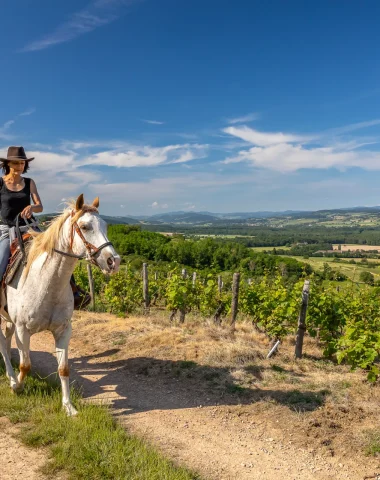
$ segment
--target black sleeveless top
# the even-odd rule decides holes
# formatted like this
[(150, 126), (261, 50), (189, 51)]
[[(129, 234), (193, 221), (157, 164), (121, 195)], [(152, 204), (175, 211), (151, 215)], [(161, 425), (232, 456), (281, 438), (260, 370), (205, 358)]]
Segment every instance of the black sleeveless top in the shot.
[[(30, 178), (24, 178), (25, 187), (21, 190), (16, 192), (8, 189), (2, 177), (0, 177), (0, 214), (1, 218), (0, 223), (10, 226), (15, 226), (16, 218), (18, 214), (22, 212), (24, 208), (31, 204), (30, 184), (31, 180)], [(24, 219), (20, 218), (20, 225), (25, 225)]]

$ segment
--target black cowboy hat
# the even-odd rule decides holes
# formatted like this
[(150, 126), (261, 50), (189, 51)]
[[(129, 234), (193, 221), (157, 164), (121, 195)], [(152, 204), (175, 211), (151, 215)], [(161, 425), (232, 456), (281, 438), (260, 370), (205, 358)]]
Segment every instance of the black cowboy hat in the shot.
[(14, 146), (9, 146), (7, 154), (7, 158), (0, 158), (1, 163), (2, 162), (15, 161), (29, 161), (27, 162), (34, 160), (34, 157), (31, 158), (27, 158), (24, 148), (21, 145), (20, 147)]

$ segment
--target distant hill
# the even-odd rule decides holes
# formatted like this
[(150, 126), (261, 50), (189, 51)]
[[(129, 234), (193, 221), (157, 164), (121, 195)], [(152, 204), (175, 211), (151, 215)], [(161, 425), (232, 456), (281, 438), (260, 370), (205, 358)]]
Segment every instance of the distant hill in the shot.
[(108, 224), (139, 224), (140, 222), (137, 218), (127, 217), (123, 217), (121, 216), (119, 217), (102, 215), (101, 216), (107, 223)]
[[(139, 224), (140, 222), (137, 218), (127, 217), (120, 217), (101, 215), (101, 216), (107, 223), (108, 224)], [(50, 221), (60, 214), (58, 213), (48, 213), (50, 214), (46, 214), (36, 215), (36, 216), (41, 223), (43, 222)]]
[(235, 220), (233, 219), (240, 220), (244, 220), (254, 218), (271, 218), (279, 216), (287, 216), (300, 213), (305, 213), (300, 211), (294, 211), (291, 210), (287, 211), (278, 212), (270, 211), (246, 212), (221, 213), (199, 212), (203, 214), (207, 214), (220, 218), (218, 219)]
[[(221, 213), (214, 213), (206, 211), (197, 212), (181, 211), (162, 213), (151, 215), (140, 215), (116, 216), (102, 215), (102, 218), (109, 224), (135, 224), (156, 226), (158, 228), (165, 225), (169, 226), (192, 225), (196, 226), (209, 225), (217, 226), (240, 225), (266, 225), (271, 226), (279, 223), (284, 224), (293, 221), (305, 220), (309, 219), (322, 224), (327, 221), (331, 222), (334, 217), (341, 216), (345, 217), (347, 221), (351, 218), (354, 219), (361, 214), (365, 217), (371, 216), (380, 217), (380, 206), (366, 207), (357, 207), (325, 210), (311, 211), (297, 211), (289, 210), (280, 212), (276, 211), (243, 212)], [(49, 220), (58, 214), (46, 214), (38, 215), (39, 221), (44, 221)]]

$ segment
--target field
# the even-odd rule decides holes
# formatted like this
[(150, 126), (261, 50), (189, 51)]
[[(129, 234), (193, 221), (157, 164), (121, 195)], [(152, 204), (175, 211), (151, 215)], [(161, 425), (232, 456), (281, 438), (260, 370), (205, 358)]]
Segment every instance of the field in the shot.
[[(323, 271), (323, 265), (327, 263), (335, 270), (345, 274), (349, 278), (354, 281), (359, 281), (359, 277), (361, 272), (365, 271), (370, 272), (375, 276), (375, 280), (380, 278), (380, 267), (371, 267), (371, 263), (378, 263), (379, 261), (375, 259), (368, 259), (368, 263), (369, 267), (361, 265), (361, 259), (354, 259), (356, 264), (343, 263), (334, 261), (336, 258), (328, 257), (311, 257), (304, 259), (298, 256), (292, 256), (290, 257), (311, 265), (311, 267), (317, 271)], [(344, 259), (344, 261), (348, 261), (353, 259)]]
[[(242, 319), (234, 335), (228, 327), (217, 327), (196, 317), (189, 317), (184, 325), (170, 325), (166, 313), (142, 317), (117, 318), (111, 314), (77, 313), (73, 323), (74, 331), (70, 354), (74, 381), (83, 391), (86, 403), (111, 404), (119, 421), (130, 432), (142, 437), (176, 462), (198, 472), (206, 480), (278, 480), (281, 471), (281, 478), (311, 480), (362, 480), (365, 475), (373, 475), (379, 468), (379, 461), (372, 455), (380, 451), (378, 421), (379, 387), (366, 384), (362, 373), (350, 373), (348, 368), (324, 359), (316, 342), (307, 337), (305, 344), (305, 358), (297, 362), (293, 360), (294, 342), (292, 337), (284, 341), (277, 356), (269, 360), (265, 359), (269, 346), (267, 338), (252, 329), (252, 325)], [(44, 333), (32, 337), (33, 363), (44, 377), (56, 370), (56, 361), (52, 353), (52, 337)], [(137, 474), (128, 478), (145, 480), (170, 478)], [(69, 478), (85, 478), (73, 475)]]
[(284, 251), (290, 250), (291, 247), (283, 246), (277, 246), (271, 247), (265, 246), (267, 247), (250, 247), (251, 250), (259, 252), (267, 251), (267, 252), (271, 253), (273, 249), (277, 249), (286, 250)]
[[(194, 234), (189, 237), (196, 239), (207, 238), (219, 239), (233, 240), (242, 236), (238, 234)], [(249, 235), (244, 235), (244, 238), (255, 238), (255, 236)]]

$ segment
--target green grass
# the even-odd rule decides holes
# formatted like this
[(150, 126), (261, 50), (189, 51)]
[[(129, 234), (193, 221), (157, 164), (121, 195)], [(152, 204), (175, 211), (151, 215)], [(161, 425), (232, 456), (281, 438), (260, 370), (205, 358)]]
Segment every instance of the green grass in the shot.
[(367, 433), (367, 436), (365, 448), (365, 453), (368, 455), (375, 456), (379, 456), (380, 452), (380, 431), (376, 430)]
[(62, 470), (67, 472), (69, 480), (184, 480), (199, 479), (200, 477), (183, 468), (177, 467), (137, 437), (129, 435), (115, 420), (106, 407), (95, 405), (81, 405), (81, 398), (77, 393), (73, 392), (74, 402), (80, 413), (76, 418), (69, 418), (62, 412), (60, 387), (42, 380), (31, 377), (27, 379), (25, 391), (19, 395), (12, 394), (3, 369), (0, 367), (0, 416), (7, 416), (12, 422), (20, 424), (21, 429), (20, 438), (27, 445), (37, 447), (46, 446), (50, 448), (50, 457), (43, 470), (47, 474), (53, 474)]

